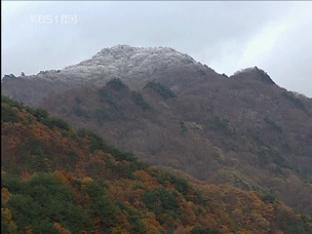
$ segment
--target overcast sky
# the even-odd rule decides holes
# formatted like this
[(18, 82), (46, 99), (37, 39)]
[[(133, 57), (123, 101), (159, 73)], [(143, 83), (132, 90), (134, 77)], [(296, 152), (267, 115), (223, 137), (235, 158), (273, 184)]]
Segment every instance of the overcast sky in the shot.
[(104, 47), (109, 47), (119, 44), (126, 44), (134, 46), (167, 46), (186, 53), (220, 73), (232, 74), (236, 71), (251, 66), (257, 66), (267, 71), (274, 81), (283, 87), (312, 97), (312, 2), (154, 2), (75, 2), (71, 1), (63, 2), (10, 2), (2, 2), (2, 75), (12, 73), (18, 76), (22, 71), (28, 74), (34, 74), (42, 70), (59, 69), (89, 58)]

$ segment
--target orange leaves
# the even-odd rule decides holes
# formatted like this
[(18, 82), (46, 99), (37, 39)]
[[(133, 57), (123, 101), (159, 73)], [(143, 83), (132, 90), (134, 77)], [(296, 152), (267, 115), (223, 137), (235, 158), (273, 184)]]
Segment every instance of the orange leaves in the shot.
[(140, 191), (136, 191), (132, 188), (134, 188), (134, 182), (130, 180), (126, 179), (127, 180), (120, 180), (115, 182), (111, 184), (110, 185), (109, 189), (111, 196), (114, 200), (118, 200), (124, 202), (129, 202), (130, 200), (134, 201), (138, 201), (138, 200), (140, 197), (141, 193)]
[(71, 234), (71, 232), (65, 228), (61, 226), (63, 225), (60, 224), (55, 222), (53, 225), (53, 228), (57, 231), (58, 231), (59, 234)]
[(146, 228), (147, 233), (153, 234), (157, 234), (162, 230), (162, 226), (159, 223), (155, 218), (155, 217), (150, 215), (152, 214), (148, 212), (144, 218), (142, 220), (143, 223)]
[(72, 182), (72, 176), (71, 178), (70, 174), (63, 170), (57, 170), (53, 172), (53, 175), (63, 183), (65, 184), (69, 184), (70, 182), (71, 180)]
[(159, 186), (159, 184), (156, 178), (151, 176), (150, 174), (145, 171), (141, 170), (137, 171), (134, 174), (137, 178), (150, 188), (154, 188)]
[(192, 202), (188, 202), (184, 201), (186, 202), (182, 202), (181, 206), (181, 210), (182, 220), (184, 224), (193, 224), (195, 223), (197, 218), (195, 212), (196, 207), (195, 206)]

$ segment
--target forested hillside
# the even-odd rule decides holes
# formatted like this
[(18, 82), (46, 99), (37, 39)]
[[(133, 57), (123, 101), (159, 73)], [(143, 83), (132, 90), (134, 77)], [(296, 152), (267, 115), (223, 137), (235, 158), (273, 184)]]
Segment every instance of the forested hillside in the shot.
[(115, 148), (106, 144), (101, 138), (86, 130), (75, 130), (62, 120), (50, 117), (45, 110), (28, 108), (5, 97), (1, 99), (1, 119), (2, 129), (1, 133), (2, 175), (2, 205), (1, 209), (3, 233), (105, 233), (191, 233), (195, 234), (238, 233), (311, 233), (311, 222), (305, 217), (297, 214), (282, 203), (267, 194), (258, 194), (254, 192), (246, 192), (230, 186), (209, 185), (168, 173), (140, 162), (131, 154), (122, 152)]

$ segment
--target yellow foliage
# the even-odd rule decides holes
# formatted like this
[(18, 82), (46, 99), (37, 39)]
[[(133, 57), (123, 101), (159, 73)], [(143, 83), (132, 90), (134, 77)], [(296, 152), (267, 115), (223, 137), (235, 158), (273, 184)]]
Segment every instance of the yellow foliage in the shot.
[(2, 222), (6, 224), (7, 224), (12, 220), (12, 216), (11, 212), (9, 208), (1, 208), (1, 214)]
[(162, 228), (158, 221), (152, 216), (148, 214), (147, 215), (147, 216), (142, 219), (142, 223), (143, 223), (146, 229), (147, 233), (154, 234), (158, 234)]
[(9, 200), (11, 195), (8, 190), (8, 189), (3, 187), (1, 190), (1, 193), (2, 205), (6, 205)]
[(91, 177), (87, 176), (85, 177), (83, 177), (81, 181), (81, 182), (83, 185), (87, 185), (93, 182), (93, 179)]
[(12, 214), (10, 209), (8, 208), (1, 208), (1, 221), (5, 224), (6, 224), (9, 230), (10, 231), (12, 232), (16, 230), (17, 229), (16, 225), (12, 219)]
[(151, 176), (150, 174), (145, 171), (141, 170), (139, 170), (134, 173), (136, 177), (146, 185), (148, 185), (148, 187), (152, 187), (151, 188), (159, 185), (159, 184), (156, 178)]

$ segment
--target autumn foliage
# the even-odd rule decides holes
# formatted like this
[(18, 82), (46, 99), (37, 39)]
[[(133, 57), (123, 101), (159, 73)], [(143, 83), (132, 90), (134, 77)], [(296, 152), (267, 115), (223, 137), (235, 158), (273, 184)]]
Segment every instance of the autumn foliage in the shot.
[(2, 188), (1, 192), (2, 204), (1, 210), (2, 224), (1, 228), (3, 233), (53, 233), (57, 234), (82, 233), (168, 233), (214, 234), (224, 233), (311, 233), (311, 220), (298, 214), (278, 201), (252, 192), (247, 192), (228, 186), (220, 186), (205, 184), (177, 176), (160, 169), (150, 167), (138, 161), (132, 154), (123, 152), (105, 143), (101, 138), (86, 130), (75, 131), (62, 121), (51, 117), (43, 110), (34, 110), (14, 102), (6, 98), (2, 98), (2, 133), (1, 137), (2, 169)]

